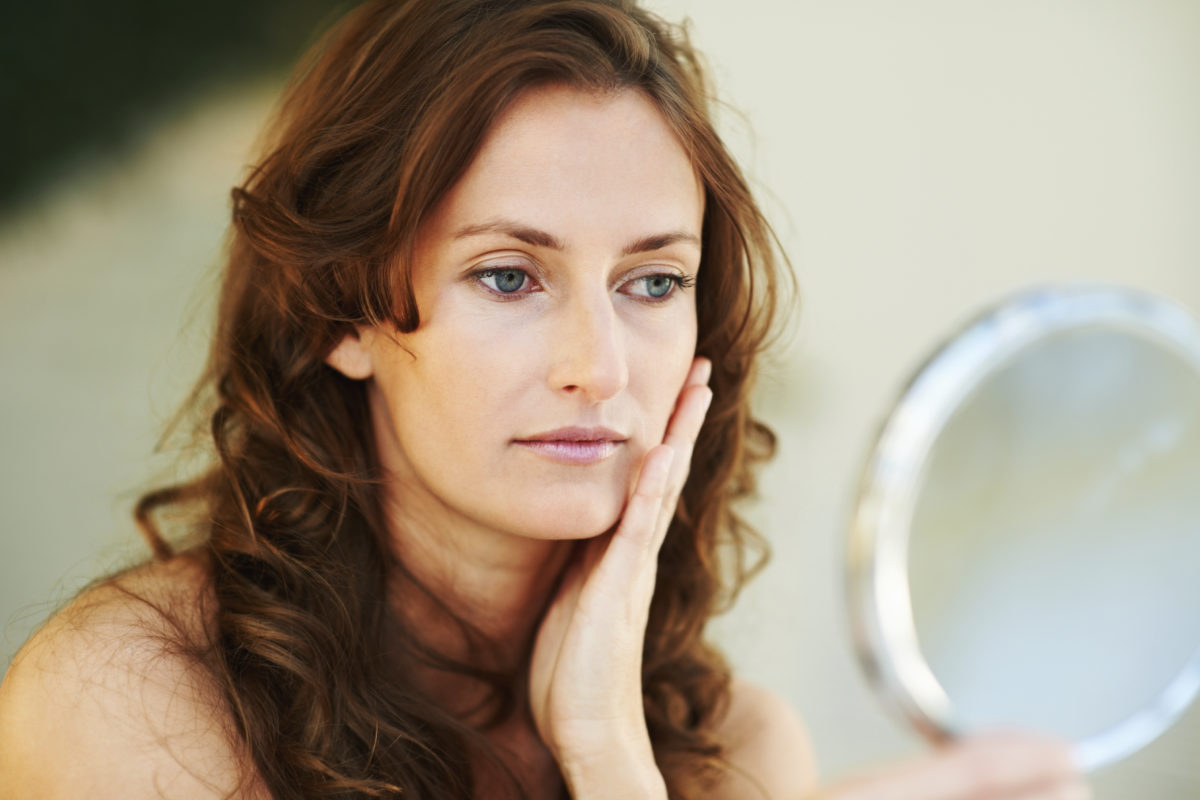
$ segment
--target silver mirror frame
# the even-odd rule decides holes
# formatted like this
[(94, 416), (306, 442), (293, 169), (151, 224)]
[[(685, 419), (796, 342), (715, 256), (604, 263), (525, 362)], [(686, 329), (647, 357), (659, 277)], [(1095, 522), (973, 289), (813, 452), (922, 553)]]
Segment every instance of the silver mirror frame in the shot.
[[(953, 413), (986, 378), (1032, 344), (1053, 333), (1094, 325), (1125, 328), (1158, 342), (1200, 370), (1200, 327), (1191, 315), (1171, 303), (1140, 291), (1106, 286), (1073, 286), (1034, 289), (1015, 295), (982, 314), (946, 342), (914, 372), (878, 433), (862, 475), (849, 527), (847, 558), (847, 589), (854, 646), (862, 667), (886, 701), (923, 735), (933, 741), (945, 741), (969, 732), (957, 716), (952, 702), (921, 653), (914, 621), (908, 579), (909, 530), (930, 449)], [(1159, 736), (1185, 711), (1200, 689), (1200, 641), (1188, 662), (1152, 703), (1108, 729), (1074, 742), (1074, 756), (1080, 768), (1088, 771), (1128, 756)]]

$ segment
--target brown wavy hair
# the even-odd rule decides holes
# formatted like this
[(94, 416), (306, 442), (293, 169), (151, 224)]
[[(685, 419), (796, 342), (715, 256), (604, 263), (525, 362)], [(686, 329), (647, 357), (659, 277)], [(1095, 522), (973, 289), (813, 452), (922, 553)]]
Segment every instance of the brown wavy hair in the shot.
[(161, 512), (197, 506), (202, 513), (196, 548), (207, 560), (215, 606), (213, 629), (203, 653), (259, 777), (275, 798), (470, 798), (475, 790), (471, 754), (493, 754), (480, 732), (433, 703), (406, 677), (417, 663), (477, 678), (492, 689), (495, 722), (513, 711), (515, 677), (455, 662), (423, 645), (388, 606), (390, 580), (408, 573), (389, 546), (381, 503), (382, 474), (374, 449), (364, 384), (344, 377), (324, 363), (331, 350), (354, 326), (390, 323), (406, 333), (420, 325), (409, 274), (414, 237), (425, 217), (463, 174), (493, 123), (516, 96), (538, 85), (562, 84), (590, 91), (638, 90), (653, 101), (688, 153), (702, 179), (706, 203), (697, 291), (698, 353), (713, 360), (713, 403), (696, 445), (690, 476), (663, 547), (644, 649), (644, 710), (655, 754), (673, 798), (694, 796), (694, 776), (721, 762), (712, 727), (729, 700), (729, 669), (702, 637), (707, 620), (726, 605), (765, 556), (765, 545), (731, 505), (754, 490), (754, 466), (774, 452), (774, 436), (748, 409), (756, 362), (773, 329), (778, 294), (789, 287), (770, 230), (710, 120), (711, 91), (685, 34), (624, 0), (376, 0), (354, 10), (320, 42), (295, 76), (268, 131), (263, 158), (233, 195), (233, 226), (209, 365), (191, 404), (209, 424), (217, 458), (201, 476), (142, 496), (135, 515), (160, 559), (178, 550), (161, 531)]

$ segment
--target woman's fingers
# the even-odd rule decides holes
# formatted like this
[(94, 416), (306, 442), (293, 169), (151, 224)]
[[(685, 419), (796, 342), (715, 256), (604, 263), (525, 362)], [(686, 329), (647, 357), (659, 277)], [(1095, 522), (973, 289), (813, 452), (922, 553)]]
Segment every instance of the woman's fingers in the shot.
[[(694, 445), (713, 395), (707, 384), (711, 371), (711, 361), (699, 356), (694, 362), (676, 403), (675, 409), (669, 422), (663, 444), (647, 453), (639, 476), (623, 516), (617, 536), (637, 539), (656, 554), (664, 539), (688, 473)], [(655, 453), (665, 445), (673, 454), (667, 475), (647, 474), (652, 469), (657, 469), (659, 454)], [(655, 514), (646, 516), (651, 504), (655, 505)], [(661, 477), (665, 481), (661, 486), (657, 483)]]
[[(595, 570), (596, 588), (603, 587), (602, 595), (612, 595), (608, 601), (616, 600), (619, 595), (625, 602), (642, 595), (641, 590), (631, 592), (632, 588), (653, 585), (653, 566), (656, 562), (656, 530), (667, 491), (669, 478), (676, 455), (670, 445), (659, 445), (651, 450), (645, 457), (633, 491), (627, 502), (617, 529), (612, 535)], [(641, 603), (635, 599), (631, 607), (640, 609)], [(633, 616), (640, 619), (640, 611)]]
[(605, 555), (609, 568), (626, 579), (647, 573), (646, 565), (654, 565), (687, 476), (695, 440), (702, 425), (712, 394), (706, 384), (711, 372), (711, 362), (704, 358), (697, 358), (679, 395), (662, 444), (650, 450), (646, 455), (619, 524)]
[(713, 395), (707, 384), (711, 375), (712, 365), (708, 359), (699, 356), (695, 361), (678, 399), (663, 442), (676, 452), (654, 533), (653, 546), (656, 552), (664, 539), (677, 505), (680, 494), (689, 474), (693, 450)]
[(655, 540), (654, 531), (669, 489), (669, 484), (675, 466), (679, 459), (675, 450), (670, 444), (662, 444), (652, 449), (644, 458), (642, 469), (623, 514), (617, 536), (621, 538), (622, 533), (646, 547), (653, 547)]
[(829, 788), (817, 795), (823, 800), (1086, 800), (1092, 795), (1073, 764), (1069, 749), (1065, 744), (1040, 736), (1010, 733), (981, 734), (948, 746), (938, 751)]
[(959, 788), (960, 796), (978, 796), (979, 785), (1000, 797), (1021, 797), (1024, 790), (1034, 797), (1040, 797), (1039, 793), (1058, 791), (1079, 781), (1079, 775), (1068, 744), (1049, 737), (1025, 733), (996, 732), (977, 735), (950, 747), (945, 753), (949, 765), (948, 785)]
[(1028, 794), (1022, 794), (1011, 800), (1092, 800), (1093, 795), (1088, 786), (1081, 779), (1070, 782), (1035, 790)]

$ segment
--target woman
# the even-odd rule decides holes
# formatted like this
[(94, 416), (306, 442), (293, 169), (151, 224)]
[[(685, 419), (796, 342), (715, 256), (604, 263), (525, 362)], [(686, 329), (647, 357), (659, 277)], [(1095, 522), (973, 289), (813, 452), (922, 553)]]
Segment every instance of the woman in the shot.
[[(747, 577), (754, 535), (730, 506), (753, 489), (753, 468), (774, 449), (771, 432), (749, 414), (748, 395), (780, 289), (769, 230), (706, 116), (707, 93), (693, 51), (670, 27), (621, 1), (405, 0), (369, 3), (351, 14), (298, 75), (271, 130), (264, 159), (235, 195), (234, 228), (209, 370), (194, 403), (206, 411), (217, 459), (197, 480), (146, 495), (137, 510), (157, 560), (98, 585), (50, 622), (20, 654), (0, 691), (0, 769), (7, 797), (806, 797), (816, 790), (806, 739), (794, 715), (769, 693), (735, 680), (702, 635), (705, 622)], [(1059, 748), (1015, 735), (971, 742), (821, 793), (836, 798), (1069, 797), (1082, 789)], [(170, 545), (161, 528), (175, 520), (189, 535)]]

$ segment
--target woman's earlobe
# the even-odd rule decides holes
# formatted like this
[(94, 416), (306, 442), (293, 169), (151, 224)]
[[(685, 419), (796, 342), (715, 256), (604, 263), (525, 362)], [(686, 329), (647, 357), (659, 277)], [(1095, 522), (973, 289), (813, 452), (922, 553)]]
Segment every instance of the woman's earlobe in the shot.
[(348, 378), (355, 380), (364, 380), (373, 376), (373, 366), (370, 354), (363, 337), (358, 331), (346, 333), (342, 339), (325, 358), (327, 364)]

